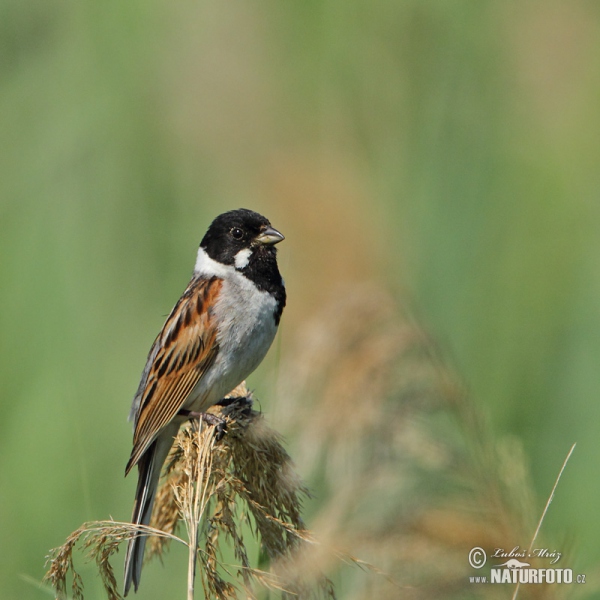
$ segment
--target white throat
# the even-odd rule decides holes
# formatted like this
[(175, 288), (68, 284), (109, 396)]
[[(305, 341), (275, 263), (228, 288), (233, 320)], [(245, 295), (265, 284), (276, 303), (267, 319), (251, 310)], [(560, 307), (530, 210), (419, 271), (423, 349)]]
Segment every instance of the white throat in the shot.
[(202, 247), (199, 247), (195, 264), (194, 271), (196, 274), (211, 277), (213, 276), (224, 277), (234, 271), (233, 267), (226, 265), (224, 265), (210, 258), (206, 252)]

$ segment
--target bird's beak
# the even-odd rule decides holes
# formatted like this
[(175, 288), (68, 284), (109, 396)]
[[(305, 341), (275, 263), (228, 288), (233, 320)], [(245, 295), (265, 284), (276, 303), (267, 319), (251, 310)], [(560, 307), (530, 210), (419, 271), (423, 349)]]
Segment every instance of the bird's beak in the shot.
[(280, 242), (285, 239), (281, 233), (272, 227), (268, 227), (262, 231), (260, 235), (256, 238), (256, 242), (265, 245), (274, 245)]

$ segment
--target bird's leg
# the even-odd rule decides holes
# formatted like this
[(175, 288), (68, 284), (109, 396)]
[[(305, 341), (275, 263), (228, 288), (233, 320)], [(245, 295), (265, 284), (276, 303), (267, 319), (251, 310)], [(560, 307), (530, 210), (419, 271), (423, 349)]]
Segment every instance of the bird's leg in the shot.
[(226, 423), (225, 419), (211, 413), (191, 411), (186, 409), (180, 409), (178, 415), (191, 419), (196, 419), (204, 421), (207, 424), (215, 427), (216, 435), (216, 440), (218, 441), (222, 439), (226, 432)]

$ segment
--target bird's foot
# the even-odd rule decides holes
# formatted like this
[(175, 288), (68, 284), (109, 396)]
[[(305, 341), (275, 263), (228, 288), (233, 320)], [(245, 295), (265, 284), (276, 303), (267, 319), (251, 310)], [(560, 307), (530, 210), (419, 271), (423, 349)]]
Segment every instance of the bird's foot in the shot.
[(211, 413), (191, 411), (185, 409), (181, 409), (178, 414), (187, 418), (201, 420), (205, 423), (214, 427), (216, 435), (216, 440), (220, 441), (225, 434), (227, 429), (225, 419)]

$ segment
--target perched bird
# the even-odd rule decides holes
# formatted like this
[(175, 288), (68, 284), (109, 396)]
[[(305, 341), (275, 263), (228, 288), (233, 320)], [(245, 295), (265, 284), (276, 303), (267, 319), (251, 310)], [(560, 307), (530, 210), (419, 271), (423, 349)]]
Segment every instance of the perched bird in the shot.
[[(241, 383), (260, 364), (274, 339), (286, 300), (284, 283), (278, 269), (275, 245), (285, 238), (264, 216), (245, 208), (223, 213), (214, 219), (201, 242), (192, 278), (151, 347), (138, 389), (133, 400), (130, 416), (134, 423), (133, 449), (126, 470), (126, 475), (137, 464), (139, 476), (132, 519), (132, 523), (148, 525), (150, 519), (161, 469), (181, 424), (193, 413), (203, 413)], [(132, 583), (137, 591), (140, 582), (146, 536), (138, 535), (129, 541), (125, 562), (124, 595), (128, 593)]]

